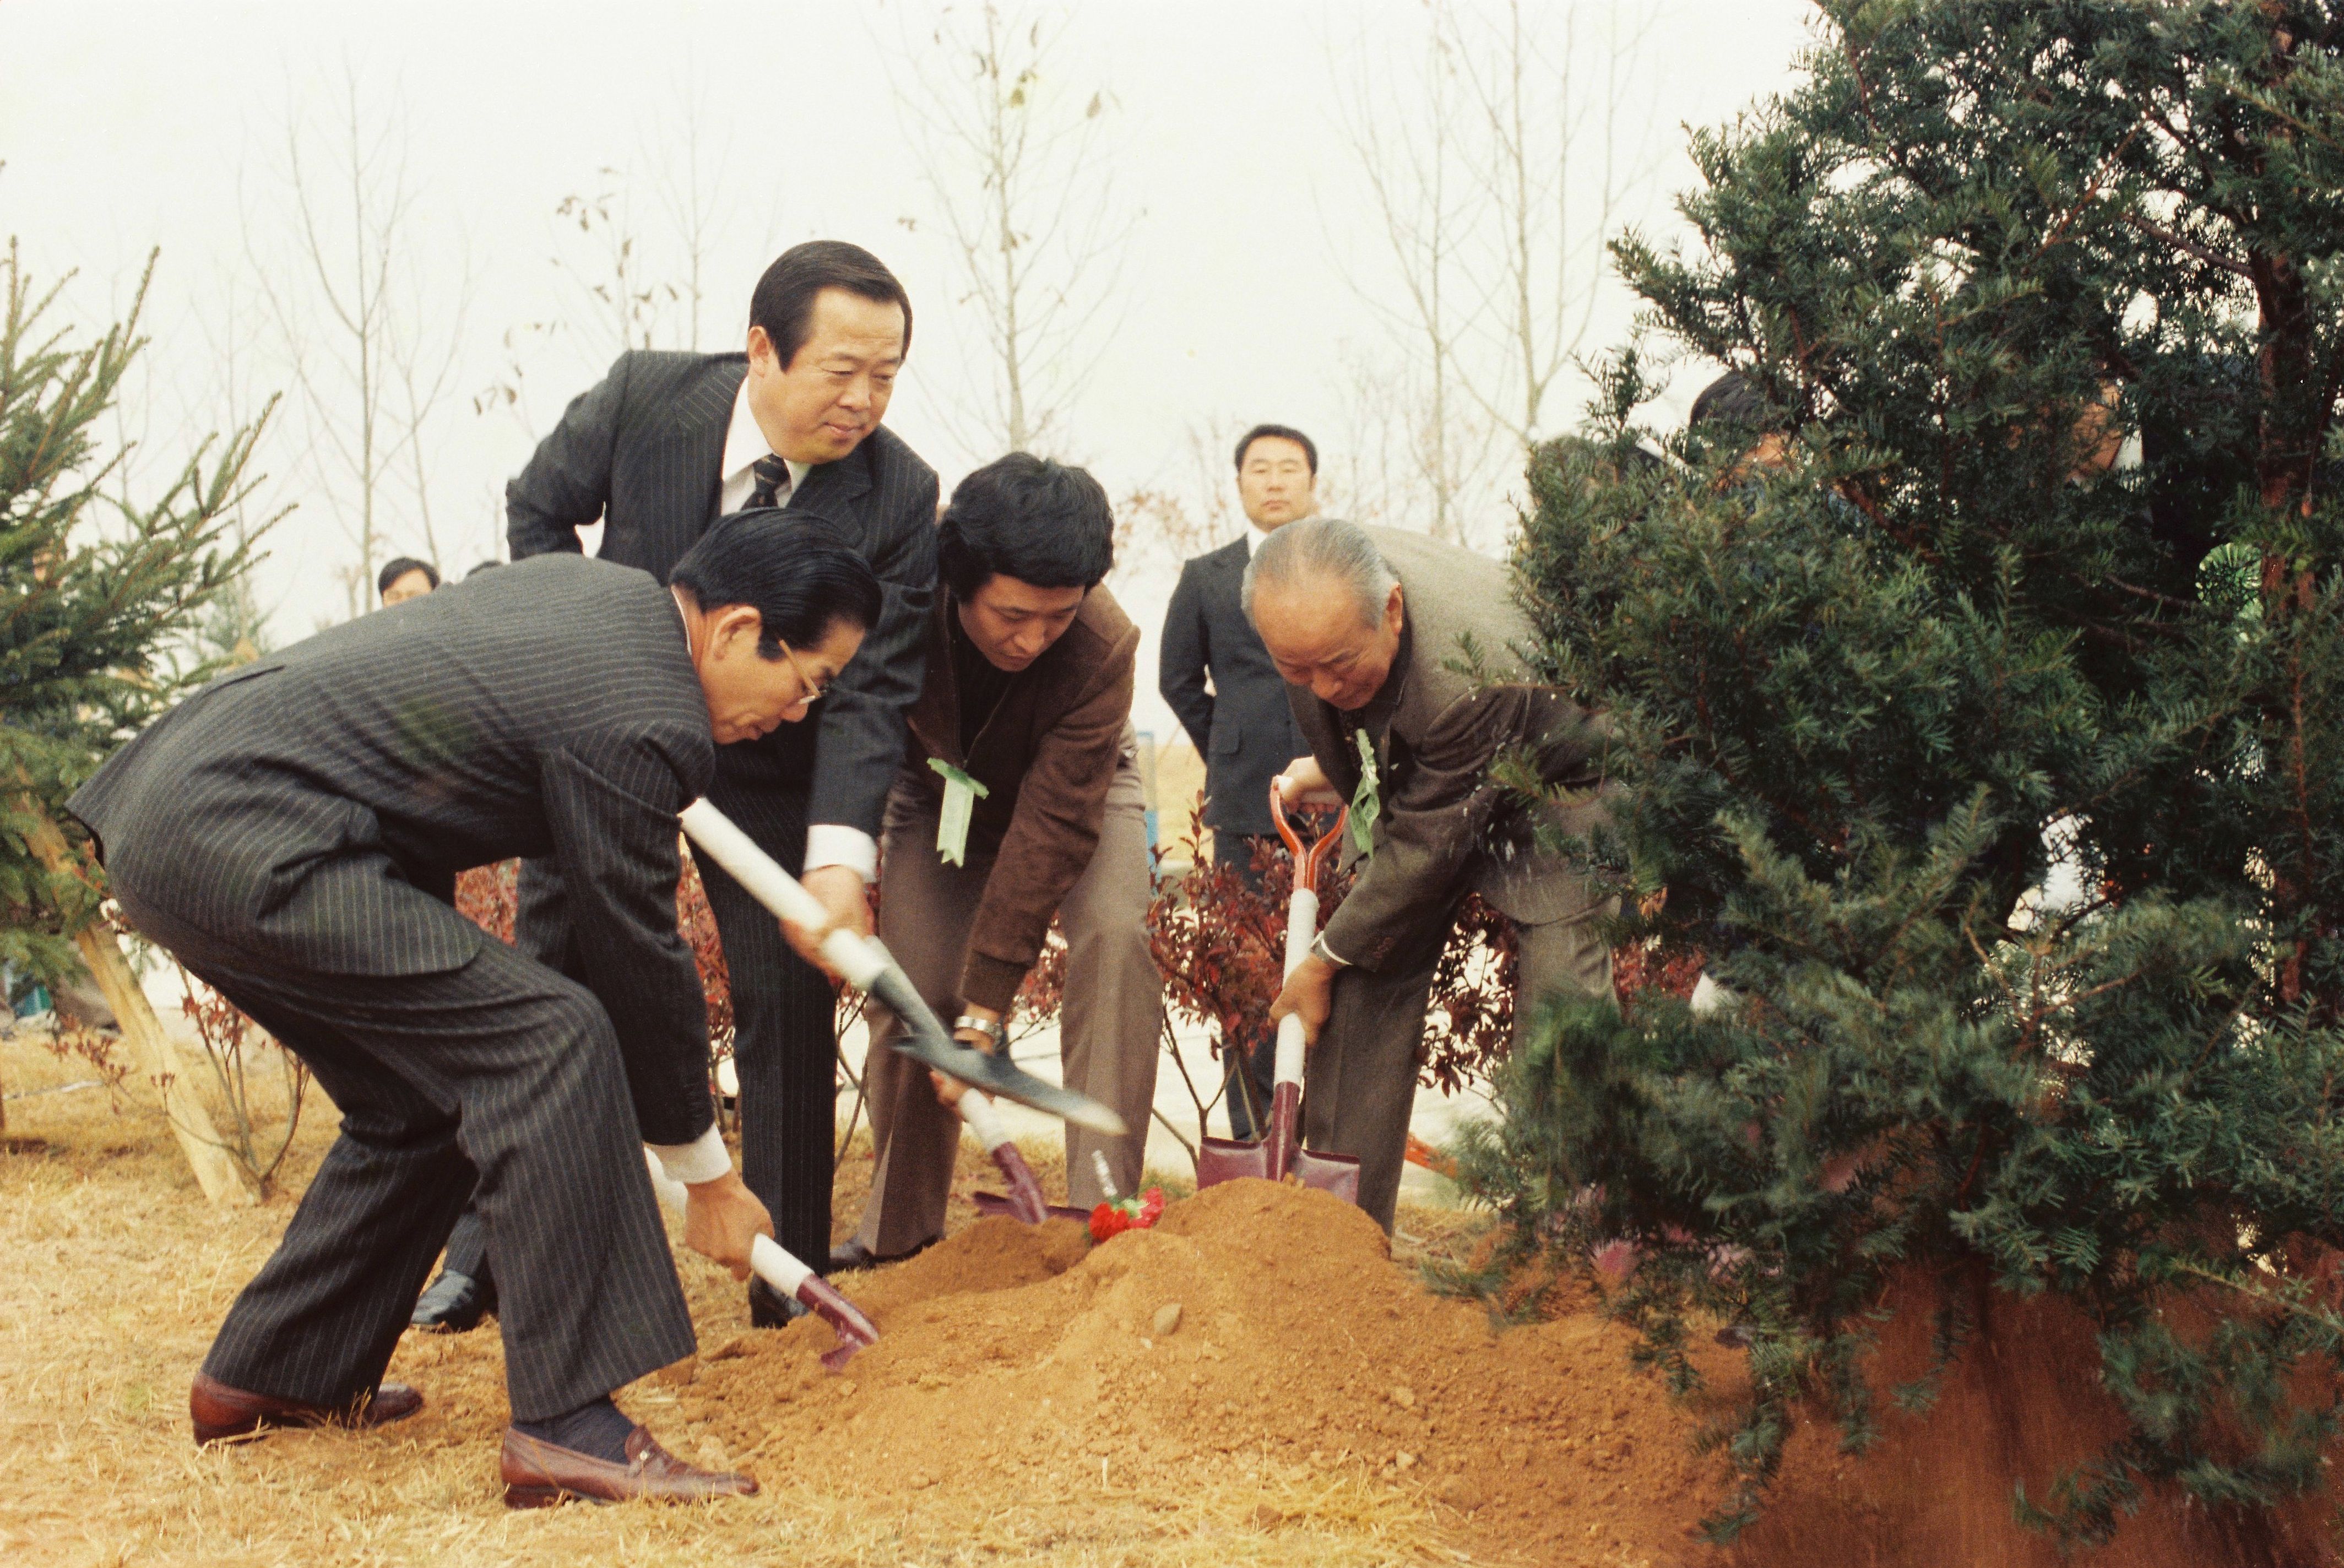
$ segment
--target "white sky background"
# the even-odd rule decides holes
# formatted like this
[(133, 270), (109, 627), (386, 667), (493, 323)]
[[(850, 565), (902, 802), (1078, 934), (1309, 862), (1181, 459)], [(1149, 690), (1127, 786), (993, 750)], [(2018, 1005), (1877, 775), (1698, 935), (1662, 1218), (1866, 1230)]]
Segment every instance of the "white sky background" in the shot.
[[(972, 376), (984, 374), (982, 319), (966, 299), (895, 90), (940, 64), (904, 54), (933, 33), (938, 6), (794, 4), (109, 4), (96, 0), (8, 0), (0, 12), (0, 235), (15, 235), (36, 281), (76, 271), (53, 324), (97, 329), (126, 303), (150, 248), (162, 251), (146, 323), (155, 348), (127, 386), (122, 432), (143, 442), (136, 480), (153, 479), (205, 430), (249, 417), (268, 391), (292, 385), (287, 347), (263, 309), (263, 278), (305, 311), (309, 285), (288, 253), (287, 126), (298, 114), (315, 176), (329, 183), (345, 80), (356, 79), (362, 119), (403, 141), (410, 195), (407, 284), (414, 319), (455, 352), (448, 395), (421, 444), (444, 565), (458, 572), (502, 548), (501, 488), (570, 398), (601, 376), (621, 342), (554, 257), (585, 266), (591, 246), (553, 216), (563, 197), (609, 189), (629, 201), (649, 268), (671, 277), (675, 249), (656, 192), (680, 184), (680, 142), (694, 99), (705, 162), (725, 171), (699, 348), (739, 348), (753, 281), (778, 248), (815, 235), (853, 239), (880, 253), (907, 283), (917, 314), (914, 349), (887, 420), (951, 482), (989, 456), (969, 434)], [(1228, 483), (1226, 456), (1199, 475), (1190, 437), (1272, 419), (1312, 432), (1333, 477), (1377, 455), (1357, 451), (1361, 396), (1403, 382), (1409, 363), (1369, 300), (1397, 305), (1399, 287), (1340, 118), (1343, 92), (1363, 68), (1418, 58), (1425, 11), (1416, 0), (1087, 0), (1076, 10), (1046, 86), (1082, 100), (1101, 90), (1106, 204), (1131, 222), (1096, 369), (1049, 450), (1092, 467), (1113, 494)], [(1669, 196), (1692, 182), (1682, 126), (1716, 124), (1788, 83), (1811, 10), (1796, 0), (1676, 0), (1652, 46), (1631, 108), (1652, 118), (1656, 171), (1635, 206), (1654, 232), (1675, 230)], [(276, 530), (258, 581), (277, 639), (288, 642), (343, 615), (347, 489), (316, 466), (302, 410), (288, 407), (261, 452), (268, 502), (296, 509)], [(1154, 636), (1177, 563), (1152, 554), (1117, 572), (1117, 592), (1146, 631), (1138, 722), (1168, 741), (1176, 728), (1154, 691)], [(402, 469), (384, 492), (385, 552), (421, 552), (410, 476)], [(1607, 281), (1586, 349), (1624, 339), (1629, 302)], [(1550, 430), (1574, 424), (1584, 384), (1568, 377), (1542, 420)], [(479, 414), (472, 399), (518, 367), (521, 401)], [(1395, 127), (1421, 109), (1403, 91), (1377, 94)], [(1666, 401), (1680, 410), (1710, 370), (1687, 367)], [(1491, 491), (1489, 545), (1502, 531), (1501, 495)], [(690, 347), (672, 315), (659, 346)]]

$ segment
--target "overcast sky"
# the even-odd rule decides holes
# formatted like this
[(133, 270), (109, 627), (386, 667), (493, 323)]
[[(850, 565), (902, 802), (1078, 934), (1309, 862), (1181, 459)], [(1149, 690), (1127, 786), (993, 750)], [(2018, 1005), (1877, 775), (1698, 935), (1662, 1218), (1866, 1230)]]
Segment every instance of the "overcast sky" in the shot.
[[(394, 282), (426, 368), (446, 365), (448, 389), (419, 445), (440, 553), (459, 570), (499, 546), (501, 488), (566, 401), (600, 375), (620, 341), (584, 288), (600, 243), (556, 217), (564, 197), (608, 194), (625, 206), (642, 266), (671, 282), (681, 263), (659, 196), (688, 186), (683, 148), (697, 131), (704, 188), (722, 195), (710, 241), (699, 348), (737, 348), (755, 274), (780, 247), (819, 234), (869, 245), (903, 276), (918, 310), (915, 347), (887, 421), (952, 481), (990, 455), (979, 425), (985, 320), (957, 270), (904, 96), (951, 80), (953, 63), (931, 40), (969, 7), (791, 4), (210, 4), (12, 0), (0, 6), (0, 222), (37, 278), (76, 270), (58, 323), (97, 327), (126, 302), (150, 248), (162, 253), (147, 323), (156, 349), (126, 396), (124, 426), (157, 461), (294, 381), (289, 342), (266, 301), (283, 300), (328, 404), (336, 398), (314, 284), (298, 264), (288, 166), (297, 147), (322, 202), (333, 203), (347, 84), (355, 84), (361, 124), (403, 160), (410, 203)], [(1336, 475), (1367, 463), (1360, 409), (1415, 369), (1379, 310), (1404, 303), (1349, 134), (1362, 126), (1357, 85), (1368, 77), (1373, 129), (1420, 132), (1428, 111), (1411, 90), (1427, 13), (1416, 0), (1091, 1), (1076, 8), (1042, 84), (1061, 106), (1100, 100), (1095, 174), (1079, 192), (1123, 238), (1076, 284), (1112, 279), (1112, 299), (1066, 360), (1095, 365), (1049, 449), (1092, 466), (1116, 497), (1140, 487), (1196, 492), (1190, 436), (1275, 419), (1312, 431)], [(1670, 195), (1690, 182), (1682, 125), (1717, 123), (1787, 84), (1811, 8), (1793, 0), (1677, 0), (1637, 65), (1624, 109), (1656, 130), (1652, 177), (1632, 207), (1666, 232)], [(348, 493), (297, 395), (263, 450), (271, 504), (293, 506), (259, 577), (277, 637), (288, 641), (342, 613), (336, 569), (352, 560)], [(1170, 561), (1145, 561), (1117, 582), (1148, 632), (1140, 723), (1168, 737), (1170, 719), (1153, 693), (1153, 630), (1170, 584)], [(388, 545), (419, 552), (412, 472), (402, 470), (381, 507)], [(1600, 298), (1588, 346), (1619, 342), (1630, 311), (1615, 287)], [(680, 310), (654, 324), (662, 346), (685, 346)], [(1679, 408), (1706, 373), (1692, 368), (1671, 392)], [(499, 385), (520, 395), (476, 412), (473, 402)], [(1551, 33), (1564, 0), (1539, 8)]]

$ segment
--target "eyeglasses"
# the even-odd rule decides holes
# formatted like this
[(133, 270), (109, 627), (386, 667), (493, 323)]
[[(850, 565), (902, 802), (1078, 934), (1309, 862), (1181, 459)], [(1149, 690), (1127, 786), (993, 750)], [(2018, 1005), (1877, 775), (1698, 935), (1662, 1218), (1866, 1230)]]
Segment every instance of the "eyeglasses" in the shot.
[(800, 681), (803, 688), (800, 701), (810, 704), (823, 696), (826, 691), (828, 683), (817, 683), (808, 673), (786, 641), (775, 640)]

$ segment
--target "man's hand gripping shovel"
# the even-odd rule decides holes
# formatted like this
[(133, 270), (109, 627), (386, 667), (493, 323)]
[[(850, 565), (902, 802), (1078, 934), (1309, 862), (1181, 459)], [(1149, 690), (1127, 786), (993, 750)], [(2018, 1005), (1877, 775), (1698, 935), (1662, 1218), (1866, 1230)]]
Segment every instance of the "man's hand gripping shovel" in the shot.
[[(830, 1370), (838, 1371), (857, 1351), (876, 1342), (879, 1333), (871, 1320), (834, 1287), (767, 1235), (754, 1237), (750, 1256), (750, 1270), (782, 1298), (796, 1300), (832, 1326), (838, 1344), (820, 1358)], [(646, 1148), (645, 1156), (653, 1188), (662, 1202), (681, 1218), (686, 1213), (690, 1194), (682, 1183), (669, 1176), (654, 1153)]]
[[(992, 1055), (953, 1040), (910, 980), (878, 940), (834, 927), (823, 939), (821, 951), (827, 964), (849, 984), (891, 1009), (904, 1027), (894, 1048), (929, 1067), (995, 1097), (1005, 1098), (1108, 1136), (1121, 1136), (1127, 1129), (1119, 1115), (1089, 1097), (1051, 1084), (1018, 1068), (1007, 1057)], [(695, 844), (778, 918), (810, 930), (823, 930), (831, 918), (820, 902), (707, 800), (695, 801), (681, 814), (682, 827)]]
[(1008, 1183), (1009, 1190), (1005, 1195), (980, 1190), (971, 1196), (975, 1207), (984, 1215), (1008, 1214), (1026, 1225), (1039, 1225), (1051, 1217), (1086, 1219), (1085, 1211), (1047, 1204), (1037, 1180), (994, 1106), (981, 1095), (963, 1092), (955, 1106), (965, 1125), (977, 1137)]
[[(1249, 1141), (1202, 1137), (1197, 1156), (1198, 1189), (1247, 1176), (1283, 1182), (1290, 1172), (1307, 1186), (1326, 1190), (1349, 1202), (1358, 1201), (1360, 1166), (1355, 1156), (1311, 1151), (1301, 1148), (1298, 1127), (1305, 1052), (1304, 1027), (1299, 1016), (1281, 1018), (1277, 1037), (1273, 1093), (1263, 1139)], [(1339, 844), (1348, 821), (1348, 810), (1339, 814), (1333, 827), (1307, 850), (1288, 820), (1275, 780), (1269, 803), (1276, 825), (1294, 862), (1293, 889), (1288, 910), (1284, 970), (1289, 976), (1308, 956), (1318, 929), (1318, 874)]]

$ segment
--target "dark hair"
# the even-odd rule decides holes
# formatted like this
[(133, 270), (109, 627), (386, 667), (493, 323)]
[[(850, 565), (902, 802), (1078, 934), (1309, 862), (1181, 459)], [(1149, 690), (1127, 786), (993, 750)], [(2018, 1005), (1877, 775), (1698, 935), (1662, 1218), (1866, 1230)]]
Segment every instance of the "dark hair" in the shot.
[(398, 557), (385, 563), (378, 576), (377, 582), (379, 598), (401, 578), (413, 572), (422, 571), (435, 592), (441, 582), (440, 572), (430, 563), (416, 558)]
[(1705, 387), (1693, 401), (1689, 416), (1688, 430), (1696, 430), (1711, 424), (1729, 425), (1756, 432), (1770, 428), (1765, 402), (1757, 387), (1739, 371), (1729, 371)]
[(834, 625), (843, 622), (866, 632), (879, 618), (883, 591), (869, 566), (834, 524), (804, 511), (761, 508), (731, 514), (715, 523), (672, 570), (670, 582), (690, 592), (704, 613), (739, 603), (757, 610), (762, 619), (758, 652), (769, 661), (780, 658), (782, 642), (802, 646), (820, 641)]
[(825, 288), (840, 288), (874, 302), (893, 303), (901, 309), (904, 319), (903, 350), (908, 354), (914, 317), (908, 295), (896, 277), (872, 252), (843, 241), (815, 240), (791, 247), (770, 265), (753, 289), (750, 310), (751, 325), (762, 329), (773, 345), (781, 366), (786, 369), (807, 339), (816, 297)]
[(1038, 587), (1094, 587), (1113, 566), (1113, 513), (1106, 491), (1086, 470), (1017, 451), (972, 471), (956, 485), (940, 524), (937, 541), (939, 574), (959, 600), (967, 601), (995, 574), (1005, 576)]
[(1260, 439), (1279, 439), (1294, 442), (1301, 446), (1306, 454), (1309, 470), (1314, 477), (1317, 473), (1318, 460), (1315, 443), (1304, 433), (1288, 426), (1263, 422), (1247, 432), (1237, 444), (1234, 461), (1236, 469), (1242, 471), (1250, 446)]

